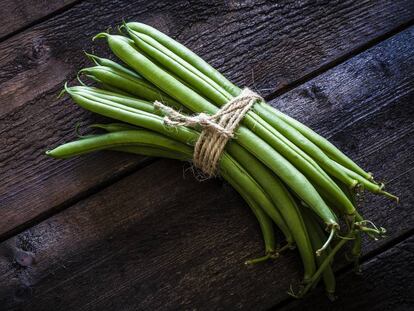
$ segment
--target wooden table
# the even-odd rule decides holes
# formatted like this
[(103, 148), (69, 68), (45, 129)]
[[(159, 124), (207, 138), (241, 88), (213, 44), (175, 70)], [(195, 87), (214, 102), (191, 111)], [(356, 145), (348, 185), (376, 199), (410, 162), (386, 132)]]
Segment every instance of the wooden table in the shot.
[[(414, 0), (376, 1), (165, 1), (98, 1), (66, 0), (32, 1), (0, 0), (0, 49), (0, 310), (262, 310), (272, 308), (276, 310), (389, 310), (412, 310), (414, 294), (413, 281), (414, 239), (413, 196), (414, 112)], [(339, 299), (331, 304), (320, 287), (303, 300), (294, 300), (285, 293), (291, 284), (296, 284), (302, 274), (297, 252), (286, 253), (275, 261), (251, 267), (242, 265), (246, 259), (262, 254), (262, 244), (258, 226), (246, 205), (232, 188), (220, 180), (197, 182), (183, 163), (108, 152), (61, 161), (47, 158), (43, 153), (46, 149), (75, 138), (74, 123), (88, 124), (101, 119), (77, 107), (67, 98), (56, 99), (64, 81), (74, 81), (77, 70), (88, 63), (81, 50), (109, 55), (103, 43), (92, 45), (90, 36), (120, 23), (122, 19), (140, 21), (153, 25), (187, 45), (240, 85), (250, 86), (265, 96), (269, 103), (312, 127), (332, 141), (363, 166), (388, 183), (388, 189), (402, 197), (398, 206), (383, 197), (369, 196), (362, 210), (367, 218), (388, 229), (388, 238), (378, 241), (364, 241), (363, 275), (355, 275), (350, 264), (338, 257), (337, 274)]]

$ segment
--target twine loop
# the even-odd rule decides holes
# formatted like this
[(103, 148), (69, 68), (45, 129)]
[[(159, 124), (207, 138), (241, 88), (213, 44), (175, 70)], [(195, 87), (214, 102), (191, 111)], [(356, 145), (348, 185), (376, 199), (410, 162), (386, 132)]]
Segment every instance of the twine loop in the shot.
[(204, 173), (207, 178), (213, 177), (217, 175), (219, 161), (221, 156), (228, 141), (234, 137), (234, 133), (241, 120), (254, 104), (256, 100), (264, 100), (261, 96), (247, 88), (244, 88), (239, 95), (233, 98), (222, 107), (214, 115), (209, 115), (205, 113), (201, 113), (191, 116), (184, 115), (170, 107), (163, 104), (158, 101), (154, 102), (154, 107), (161, 110), (165, 113), (164, 122), (167, 126), (184, 126), (195, 127), (200, 126), (202, 131), (195, 145), (193, 159), (194, 165)]

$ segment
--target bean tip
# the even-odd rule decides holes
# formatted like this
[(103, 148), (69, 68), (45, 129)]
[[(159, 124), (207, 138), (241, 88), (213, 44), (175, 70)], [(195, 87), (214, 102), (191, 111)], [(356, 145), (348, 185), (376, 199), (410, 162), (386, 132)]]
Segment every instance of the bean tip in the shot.
[(106, 38), (110, 37), (110, 34), (106, 32), (103, 32), (99, 33), (92, 38), (92, 41), (95, 41), (95, 39)]
[(64, 89), (62, 89), (59, 93), (57, 97), (59, 99), (63, 96), (66, 91), (65, 87)]
[(93, 54), (89, 53), (85, 51), (83, 51), (85, 55), (86, 55), (89, 60), (93, 61), (93, 63), (99, 66), (100, 65), (98, 61), (100, 58), (97, 56)]
[(380, 193), (389, 198), (395, 200), (398, 205), (400, 201), (400, 198), (399, 197), (394, 195), (390, 193), (385, 191), (381, 191)]

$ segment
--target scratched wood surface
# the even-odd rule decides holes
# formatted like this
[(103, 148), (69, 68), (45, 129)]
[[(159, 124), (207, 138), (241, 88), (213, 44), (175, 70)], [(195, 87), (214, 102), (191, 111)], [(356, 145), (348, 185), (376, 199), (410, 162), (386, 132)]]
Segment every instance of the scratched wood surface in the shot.
[(58, 11), (67, 8), (77, 0), (37, 0), (33, 1), (19, 0), (1, 0), (0, 3), (1, 10), (0, 11), (0, 18), (1, 22), (0, 27), (0, 38), (5, 38), (20, 30), (24, 29), (35, 23)]
[[(265, 95), (270, 95), (315, 74), (324, 66), (333, 65), (341, 58), (404, 27), (414, 17), (414, 2), (405, 0), (379, 2), (375, 6), (369, 1), (337, 1), (328, 6), (324, 3), (288, 1), (279, 3), (260, 1), (240, 2), (203, 1), (190, 4), (186, 2), (157, 1), (151, 2), (109, 1), (96, 3), (81, 2), (68, 10), (0, 43), (0, 141), (3, 147), (1, 151), (0, 188), (1, 203), (0, 236), (11, 236), (34, 221), (39, 221), (87, 196), (101, 188), (138, 169), (143, 165), (142, 158), (129, 156), (93, 155), (61, 162), (45, 158), (44, 151), (52, 146), (74, 138), (74, 126), (77, 121), (87, 124), (97, 119), (77, 108), (66, 99), (56, 99), (64, 81), (73, 79), (77, 70), (87, 63), (81, 50), (92, 50), (91, 36), (125, 18), (143, 21), (154, 25), (179, 39), (215, 65), (240, 85), (249, 85)], [(93, 47), (98, 54), (106, 54), (102, 43)]]
[[(414, 15), (412, 1), (340, 1), (329, 3), (297, 2), (268, 3), (259, 1), (245, 2), (205, 2), (189, 3), (149, 2), (141, 5), (124, 1), (99, 2), (99, 16), (92, 19), (94, 3), (81, 1), (0, 43), (0, 94), (0, 140), (1, 144), (0, 229), (0, 305), (7, 309), (53, 310), (172, 309), (299, 309), (309, 302), (328, 310), (331, 306), (320, 291), (301, 302), (291, 301), (286, 294), (287, 287), (300, 278), (300, 264), (294, 251), (275, 262), (248, 269), (241, 264), (246, 258), (261, 255), (262, 247), (257, 225), (243, 202), (229, 186), (219, 181), (197, 183), (189, 173), (183, 175), (183, 165), (177, 162), (122, 155), (115, 153), (102, 153), (65, 161), (47, 160), (42, 154), (46, 148), (74, 137), (73, 126), (77, 119), (90, 123), (95, 117), (55, 97), (63, 81), (72, 78), (79, 67), (85, 64), (80, 50), (90, 48), (89, 37), (126, 16), (153, 24), (187, 44), (241, 85), (247, 84), (267, 95), (271, 103), (314, 128), (329, 138), (364, 166), (389, 182), (390, 190), (402, 196), (402, 203), (396, 209), (391, 202), (379, 197), (369, 197), (363, 211), (366, 217), (389, 229), (389, 238), (378, 243), (368, 242), (365, 248), (365, 269), (373, 282), (383, 282), (381, 277), (387, 270), (399, 274), (396, 278), (387, 277), (377, 292), (371, 287), (367, 300), (358, 302), (360, 306), (367, 306), (376, 294), (384, 296), (386, 286), (398, 286), (401, 295), (390, 291), (383, 302), (375, 301), (374, 307), (397, 305), (402, 310), (408, 309), (412, 292), (409, 253), (413, 246), (409, 239), (413, 232), (412, 155), (414, 151), (413, 130), (413, 28), (409, 27)], [(361, 280), (354, 280), (346, 263), (338, 264), (341, 296), (345, 296), (345, 308), (359, 305), (347, 297), (346, 288), (355, 285), (354, 291), (367, 289)], [(388, 268), (380, 275), (381, 263), (374, 264), (377, 257), (383, 259)], [(408, 250), (401, 260), (392, 259), (403, 249)], [(95, 49), (100, 53), (105, 53), (99, 44)]]

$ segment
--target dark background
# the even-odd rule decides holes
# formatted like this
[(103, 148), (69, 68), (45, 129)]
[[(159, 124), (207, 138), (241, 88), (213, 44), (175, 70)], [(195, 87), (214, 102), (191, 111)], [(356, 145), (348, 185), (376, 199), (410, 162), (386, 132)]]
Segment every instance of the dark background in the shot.
[[(0, 0), (0, 310), (233, 310), (309, 310), (411, 310), (413, 305), (414, 221), (413, 217), (414, 89), (414, 0), (378, 1), (164, 1)], [(56, 98), (65, 81), (73, 81), (77, 71), (88, 63), (81, 50), (109, 55), (103, 43), (91, 43), (90, 38), (96, 33), (121, 23), (123, 19), (148, 23), (176, 38), (211, 63), (240, 86), (249, 86), (264, 95), (269, 103), (310, 126), (328, 138), (364, 167), (386, 182), (389, 190), (402, 198), (399, 206), (383, 197), (368, 196), (362, 210), (365, 217), (388, 229), (388, 237), (380, 241), (364, 241), (361, 275), (355, 275), (341, 253), (337, 259), (338, 301), (330, 303), (320, 287), (303, 300), (294, 300), (286, 294), (290, 284), (296, 285), (302, 274), (297, 252), (286, 253), (275, 261), (252, 267), (243, 266), (245, 259), (262, 255), (263, 247), (258, 226), (246, 205), (232, 188), (218, 179), (198, 183), (183, 163), (107, 152), (61, 161), (50, 159), (44, 155), (44, 150), (75, 138), (74, 125), (79, 121), (87, 125), (98, 117), (77, 107), (66, 98)]]

